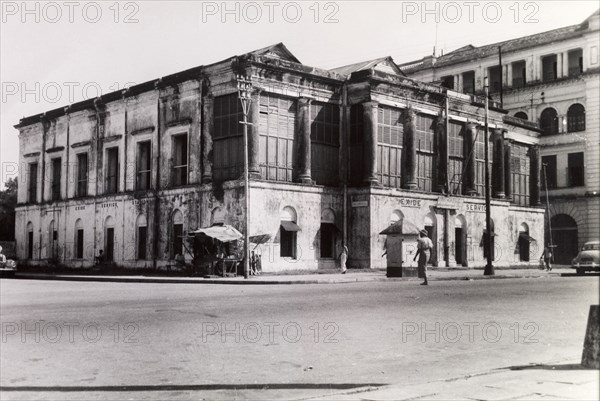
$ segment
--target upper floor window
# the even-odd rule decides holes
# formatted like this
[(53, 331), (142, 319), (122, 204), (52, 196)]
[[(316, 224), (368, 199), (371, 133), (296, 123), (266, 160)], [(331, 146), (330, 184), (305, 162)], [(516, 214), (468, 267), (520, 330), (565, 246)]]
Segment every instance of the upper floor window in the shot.
[(136, 165), (136, 190), (146, 190), (150, 189), (151, 173), (151, 141), (144, 141), (137, 144)]
[(568, 180), (567, 185), (570, 187), (584, 186), (584, 154), (582, 151), (577, 153), (570, 153), (568, 156), (568, 161), (567, 176)]
[(488, 68), (488, 81), (490, 91), (500, 91), (502, 86), (502, 70), (501, 66), (496, 65)]
[(558, 134), (558, 118), (556, 110), (552, 108), (547, 108), (542, 111), (540, 118), (540, 127), (546, 135)]
[(76, 195), (79, 197), (87, 196), (88, 192), (88, 153), (82, 153), (77, 155), (77, 191)]
[(175, 186), (187, 185), (188, 181), (188, 134), (173, 135), (172, 142), (172, 158), (173, 162), (172, 179), (172, 184)]
[(106, 150), (106, 155), (105, 170), (106, 174), (105, 183), (105, 193), (110, 194), (117, 193), (119, 189), (119, 162), (118, 147), (113, 147)]
[(453, 90), (454, 88), (454, 76), (451, 75), (447, 76), (441, 77), (441, 86)]
[(585, 109), (583, 105), (579, 104), (574, 104), (569, 107), (567, 114), (567, 132), (574, 132), (583, 131), (586, 129), (585, 120)]
[(526, 81), (526, 65), (525, 61), (519, 61), (512, 63), (512, 88), (520, 88), (525, 86), (527, 82)]
[(28, 193), (27, 200), (29, 203), (33, 203), (37, 202), (37, 197), (38, 175), (38, 163), (36, 162), (34, 163), (29, 163), (28, 170), (29, 179), (28, 180)]
[(548, 56), (542, 57), (542, 81), (551, 81), (557, 79), (557, 56), (554, 54)]
[(475, 75), (474, 71), (468, 71), (463, 73), (462, 72), (463, 88), (463, 92), (467, 94), (474, 94), (475, 90)]
[(583, 71), (583, 53), (582, 49), (576, 49), (568, 52), (568, 76), (575, 76), (581, 74)]
[(528, 115), (524, 112), (517, 112), (516, 114), (515, 112), (515, 117), (524, 120), (528, 120)]
[(52, 170), (51, 195), (51, 201), (61, 200), (61, 188), (62, 166), (62, 158), (56, 158), (52, 160), (51, 164)]

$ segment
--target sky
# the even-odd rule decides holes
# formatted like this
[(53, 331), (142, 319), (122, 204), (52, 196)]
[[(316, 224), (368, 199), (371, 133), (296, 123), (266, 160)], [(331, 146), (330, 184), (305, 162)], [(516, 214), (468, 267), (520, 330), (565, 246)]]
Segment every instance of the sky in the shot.
[(13, 127), (21, 118), (50, 110), (200, 65), (209, 64), (240, 54), (281, 42), (304, 64), (327, 69), (385, 56), (392, 56), (397, 63), (412, 61), (432, 54), (433, 50), (448, 52), (468, 44), (478, 46), (580, 23), (599, 8), (596, 1), (265, 1), (108, 1), (1, 1), (0, 46), (0, 81), (1, 85), (0, 120), (0, 186), (18, 173), (18, 131)]

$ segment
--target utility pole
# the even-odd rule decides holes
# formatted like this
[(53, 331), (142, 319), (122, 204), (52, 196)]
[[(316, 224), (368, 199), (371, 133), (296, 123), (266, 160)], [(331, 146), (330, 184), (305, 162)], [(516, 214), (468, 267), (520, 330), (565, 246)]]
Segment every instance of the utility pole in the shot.
[(248, 113), (252, 100), (252, 81), (243, 75), (237, 75), (236, 78), (237, 82), (238, 96), (241, 103), (243, 114), (243, 121), (239, 122), (243, 125), (244, 168), (244, 186), (245, 190), (244, 209), (245, 228), (244, 233), (244, 278), (249, 279), (249, 219), (249, 214), (250, 210), (249, 203), (249, 171), (248, 148), (248, 125), (253, 125), (248, 122)]
[(542, 163), (544, 175), (544, 181), (546, 200), (546, 211), (548, 220), (549, 240), (549, 247), (554, 254), (554, 252), (552, 248), (554, 248), (551, 227), (551, 220), (549, 204), (548, 186), (547, 181), (547, 163)]
[(486, 216), (486, 235), (484, 239), (484, 249), (486, 249), (486, 257), (487, 261), (485, 266), (484, 275), (494, 275), (494, 268), (492, 262), (492, 257), (491, 253), (492, 249), (491, 215), (490, 183), (489, 170), (489, 125), (488, 121), (489, 107), (489, 93), (488, 78), (484, 77), (485, 103), (485, 120), (484, 143), (485, 180), (485, 194)]

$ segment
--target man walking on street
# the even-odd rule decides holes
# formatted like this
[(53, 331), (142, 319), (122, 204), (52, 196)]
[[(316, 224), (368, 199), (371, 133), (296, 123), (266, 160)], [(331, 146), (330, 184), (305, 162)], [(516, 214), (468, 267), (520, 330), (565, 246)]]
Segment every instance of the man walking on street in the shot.
[(428, 238), (428, 234), (426, 230), (421, 230), (419, 234), (419, 238), (417, 244), (417, 252), (413, 260), (416, 260), (418, 256), (418, 276), (424, 278), (424, 282), (420, 285), (428, 285), (428, 282), (426, 272), (427, 264), (430, 258), (433, 245), (432, 241)]

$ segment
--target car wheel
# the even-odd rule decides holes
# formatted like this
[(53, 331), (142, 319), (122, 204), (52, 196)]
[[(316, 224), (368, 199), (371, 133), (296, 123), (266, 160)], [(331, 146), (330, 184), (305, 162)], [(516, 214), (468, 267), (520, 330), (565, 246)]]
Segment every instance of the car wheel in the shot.
[(585, 270), (581, 268), (577, 268), (576, 271), (578, 275), (584, 275), (585, 271)]

